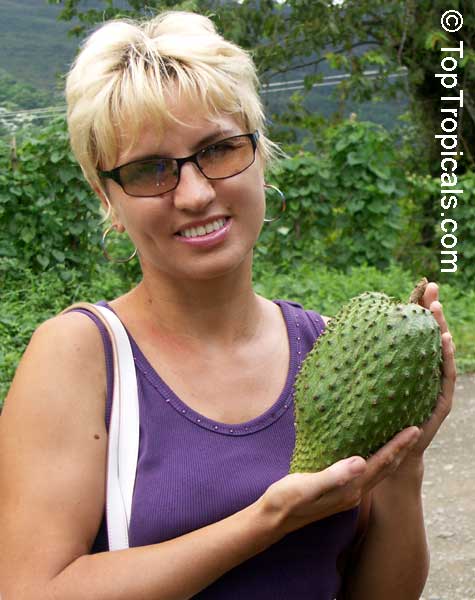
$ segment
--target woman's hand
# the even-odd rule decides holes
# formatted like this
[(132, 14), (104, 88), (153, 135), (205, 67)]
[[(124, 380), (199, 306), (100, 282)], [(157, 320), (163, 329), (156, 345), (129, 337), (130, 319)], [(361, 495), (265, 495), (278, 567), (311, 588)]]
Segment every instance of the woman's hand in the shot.
[(440, 328), (442, 339), (442, 356), (443, 360), (441, 388), (435, 409), (431, 416), (421, 427), (421, 435), (418, 442), (407, 456), (400, 470), (411, 469), (415, 468), (420, 470), (424, 452), (431, 442), (445, 419), (451, 411), (456, 378), (455, 347), (444, 316), (441, 304), (438, 300), (438, 286), (431, 281), (427, 286), (419, 305), (431, 310)]
[(451, 411), (456, 378), (455, 351), (455, 345), (452, 340), (442, 309), (442, 305), (438, 300), (438, 286), (434, 283), (429, 283), (420, 304), (426, 308), (430, 309), (439, 325), (442, 337), (442, 351), (443, 361), (441, 390), (433, 416), (422, 426), (423, 432), (420, 442), (413, 452), (423, 452), (429, 444), (442, 423)]
[(396, 470), (407, 455), (413, 445), (418, 443), (421, 431), (416, 427), (411, 427), (402, 431), (367, 460), (357, 456), (342, 460), (319, 472), (313, 473), (297, 473), (287, 475), (270, 486), (259, 500), (264, 516), (271, 520), (283, 536), (310, 523), (357, 506), (364, 495), (385, 478)]

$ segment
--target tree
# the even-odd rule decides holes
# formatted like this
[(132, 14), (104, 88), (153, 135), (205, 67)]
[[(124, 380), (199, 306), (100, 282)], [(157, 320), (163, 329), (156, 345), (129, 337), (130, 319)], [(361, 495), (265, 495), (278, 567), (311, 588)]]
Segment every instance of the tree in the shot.
[(44, 90), (40, 90), (29, 84), (18, 80), (4, 69), (0, 68), (0, 106), (4, 106), (10, 109), (22, 108), (26, 108), (30, 109), (34, 108), (47, 106), (52, 100), (52, 95)]

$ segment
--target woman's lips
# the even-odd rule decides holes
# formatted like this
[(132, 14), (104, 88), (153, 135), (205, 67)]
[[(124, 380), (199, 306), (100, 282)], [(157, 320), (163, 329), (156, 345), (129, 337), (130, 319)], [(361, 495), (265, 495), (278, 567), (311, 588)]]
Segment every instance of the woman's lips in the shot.
[(186, 237), (179, 234), (175, 234), (174, 238), (183, 243), (197, 247), (207, 247), (219, 244), (225, 240), (232, 225), (232, 218), (227, 217), (223, 226), (219, 229), (206, 234), (193, 237)]

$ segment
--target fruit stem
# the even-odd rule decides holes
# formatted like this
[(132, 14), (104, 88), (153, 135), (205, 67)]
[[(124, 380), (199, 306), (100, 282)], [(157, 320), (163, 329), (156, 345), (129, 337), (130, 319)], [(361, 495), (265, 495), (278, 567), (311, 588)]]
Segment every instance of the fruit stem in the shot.
[(409, 298), (409, 302), (418, 304), (422, 297), (428, 284), (428, 279), (424, 276), (417, 284), (411, 293)]

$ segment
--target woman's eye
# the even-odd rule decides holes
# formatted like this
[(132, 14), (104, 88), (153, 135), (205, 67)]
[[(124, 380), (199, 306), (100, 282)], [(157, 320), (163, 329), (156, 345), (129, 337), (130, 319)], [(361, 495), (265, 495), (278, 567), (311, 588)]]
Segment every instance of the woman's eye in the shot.
[(224, 154), (228, 152), (231, 152), (239, 147), (239, 145), (234, 143), (221, 143), (210, 146), (203, 150), (203, 155), (211, 155)]
[(154, 162), (151, 162), (140, 164), (135, 165), (129, 169), (126, 174), (128, 181), (135, 181), (140, 180), (144, 178), (149, 178), (155, 176), (160, 177), (167, 173), (171, 168), (167, 161), (158, 161)]

